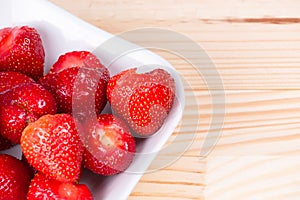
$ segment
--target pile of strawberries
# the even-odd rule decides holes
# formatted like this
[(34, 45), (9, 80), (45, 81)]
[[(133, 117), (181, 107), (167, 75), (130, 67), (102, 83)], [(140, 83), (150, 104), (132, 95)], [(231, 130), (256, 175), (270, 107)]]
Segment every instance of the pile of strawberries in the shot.
[[(82, 200), (93, 199), (91, 192), (86, 185), (79, 183), (82, 166), (99, 175), (108, 176), (117, 174), (127, 169), (134, 157), (137, 141), (135, 137), (148, 137), (160, 129), (172, 107), (175, 93), (175, 85), (174, 80), (169, 73), (162, 69), (156, 69), (150, 72), (140, 74), (136, 72), (136, 68), (125, 70), (111, 78), (109, 71), (94, 54), (87, 51), (73, 51), (60, 56), (46, 75), (43, 74), (45, 55), (41, 38), (36, 29), (26, 26), (21, 27), (5, 28), (0, 30), (0, 151), (7, 149), (19, 144), (23, 153), (21, 161), (14, 157), (0, 152), (0, 200), (33, 200), (37, 199)], [(106, 105), (108, 100), (113, 114), (101, 113)]]

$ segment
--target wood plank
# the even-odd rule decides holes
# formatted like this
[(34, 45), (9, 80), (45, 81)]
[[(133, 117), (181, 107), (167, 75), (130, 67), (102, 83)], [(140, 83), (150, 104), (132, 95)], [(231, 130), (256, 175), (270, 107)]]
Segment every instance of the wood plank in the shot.
[[(154, 172), (148, 173), (143, 176), (138, 185), (134, 190), (131, 195), (129, 199), (145, 199), (149, 198), (154, 199), (168, 199), (172, 200), (179, 199), (195, 199), (204, 200), (203, 194), (203, 190), (205, 186), (205, 177), (206, 164), (205, 160), (201, 160), (196, 156), (182, 156), (171, 165), (163, 169), (160, 169)], [(163, 158), (159, 156), (155, 159), (154, 163), (160, 161), (158, 160)]]
[(144, 183), (142, 180), (139, 184), (131, 194), (130, 196), (133, 197), (138, 197), (143, 198), (144, 196), (163, 199), (166, 198), (180, 198), (182, 197), (186, 199), (203, 199), (203, 188), (195, 186), (196, 185), (178, 184), (160, 184), (156, 182), (152, 183)]
[(179, 19), (182, 21), (192, 18), (217, 19), (229, 18), (260, 18), (264, 17), (291, 18), (298, 18), (300, 6), (298, 0), (287, 0), (267, 1), (254, 0), (250, 1), (234, 0), (221, 1), (217, 0), (191, 0), (187, 1), (181, 0), (164, 0), (159, 2), (153, 1), (149, 1), (143, 2), (136, 0), (105, 1), (106, 0), (79, 0), (75, 3), (71, 0), (52, 0), (57, 4), (68, 9), (70, 11), (79, 13), (84, 17), (93, 19), (114, 18), (119, 20), (130, 19), (149, 19), (153, 21), (158, 20)]
[[(181, 134), (195, 134), (195, 138), (190, 147), (185, 153), (185, 155), (194, 156), (200, 155), (201, 147), (203, 148), (204, 141), (214, 140), (216, 136), (215, 132), (220, 131), (216, 128), (222, 126), (222, 133), (220, 133), (218, 143), (214, 145), (214, 150), (213, 154), (218, 155), (249, 155), (250, 152), (253, 155), (283, 155), (291, 153), (296, 150), (300, 150), (299, 143), (300, 137), (299, 133), (300, 127), (300, 90), (233, 90), (225, 92), (226, 106), (225, 124), (211, 123), (211, 117), (213, 112), (218, 112), (218, 109), (213, 111), (211, 98), (208, 91), (199, 91), (195, 92), (197, 99), (196, 104), (189, 104), (190, 114), (186, 113), (185, 116), (187, 122), (182, 124), (182, 127), (178, 127), (177, 132)], [(199, 125), (196, 120), (191, 120), (196, 113), (191, 112), (192, 108), (199, 107)], [(170, 138), (171, 143), (176, 136), (176, 133)], [(177, 143), (187, 143), (184, 140)], [(179, 146), (181, 144), (172, 144)], [(210, 148), (210, 145), (205, 148)]]
[(280, 200), (284, 199), (295, 200), (299, 198), (300, 178), (298, 167), (300, 163), (299, 151), (297, 156), (225, 156), (220, 156), (210, 157), (207, 166), (207, 170), (208, 170), (206, 178), (207, 182), (207, 186), (205, 192), (206, 199), (213, 200), (220, 200), (218, 199), (227, 200), (237, 199), (250, 200), (260, 200), (269, 199)]

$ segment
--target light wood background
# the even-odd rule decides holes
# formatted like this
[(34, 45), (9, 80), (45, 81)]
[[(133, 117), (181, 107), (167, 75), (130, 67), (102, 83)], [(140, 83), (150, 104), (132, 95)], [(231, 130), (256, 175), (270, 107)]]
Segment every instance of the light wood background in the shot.
[[(300, 39), (300, 0), (229, 0), (225, 1), (217, 0), (169, 0), (153, 1), (121, 0), (117, 1), (109, 0), (51, 0), (51, 1), (81, 18), (109, 32), (115, 34), (141, 27), (158, 27), (170, 29), (186, 35), (202, 46), (214, 62), (224, 83), (226, 100), (226, 114), (221, 138), (212, 152), (206, 157), (200, 158), (200, 152), (205, 136), (207, 136), (211, 118), (212, 106), (211, 94), (217, 95), (223, 91), (208, 91), (204, 81), (195, 76), (186, 62), (178, 57), (164, 52), (157, 52), (167, 59), (179, 71), (192, 87), (187, 93), (195, 92), (197, 103), (186, 107), (192, 110), (183, 116), (187, 119), (200, 118), (199, 126), (192, 121), (182, 128), (184, 134), (192, 134), (193, 128), (197, 128), (197, 136), (189, 149), (173, 164), (161, 170), (144, 175), (131, 194), (129, 199), (134, 200), (143, 199), (147, 200), (164, 199), (168, 200), (183, 199), (227, 200), (298, 200), (300, 193)], [(200, 115), (192, 111), (198, 108)], [(176, 136), (175, 131), (169, 142)], [(214, 78), (213, 72), (210, 78)]]

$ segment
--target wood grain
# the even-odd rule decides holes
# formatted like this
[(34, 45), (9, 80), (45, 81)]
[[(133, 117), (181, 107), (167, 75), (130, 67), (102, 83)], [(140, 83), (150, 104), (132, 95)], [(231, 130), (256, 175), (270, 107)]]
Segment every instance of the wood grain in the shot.
[(268, 199), (283, 200), (281, 199), (295, 200), (299, 198), (299, 189), (300, 179), (298, 171), (298, 167), (300, 163), (299, 154), (296, 156), (246, 156), (236, 157), (232, 156), (224, 157), (210, 157), (209, 161), (207, 174), (206, 178), (207, 182), (206, 194), (206, 198), (212, 200), (217, 200), (221, 199), (228, 200), (235, 199), (252, 200)]
[[(300, 102), (300, 2), (296, 0), (263, 1), (259, 0), (230, 0), (226, 1), (210, 0), (172, 0), (154, 1), (122, 0), (118, 1), (106, 0), (79, 0), (75, 2), (70, 0), (51, 0), (56, 4), (85, 20), (109, 32), (116, 34), (143, 27), (160, 27), (183, 34), (202, 46), (215, 65), (222, 79), (225, 91), (219, 89), (216, 75), (212, 69), (207, 67), (207, 60), (198, 60), (202, 77), (197, 74), (194, 68), (185, 60), (175, 55), (171, 52), (155, 50), (173, 65), (190, 86), (186, 88), (188, 102), (181, 126), (177, 128), (166, 145), (181, 145), (181, 143), (192, 142), (190, 146), (178, 160), (164, 169), (144, 175), (128, 199), (165, 199), (169, 200), (182, 199), (224, 200), (229, 199), (251, 200), (274, 199), (299, 200), (300, 177), (297, 169), (300, 163)], [(193, 141), (175, 141), (179, 134), (194, 136)], [(225, 94), (225, 101), (213, 103), (212, 98)], [(213, 115), (221, 117), (225, 114), (224, 123), (212, 121)], [(206, 157), (199, 157), (204, 149), (213, 151)], [(181, 41), (171, 41), (179, 50), (182, 45)], [(196, 56), (198, 52), (185, 48)], [(166, 155), (161, 155), (156, 159), (166, 159)], [(211, 81), (209, 86), (205, 83), (205, 78)], [(164, 43), (164, 40), (157, 39), (156, 43)], [(173, 151), (174, 156), (180, 152)], [(148, 40), (140, 41), (147, 44)], [(215, 144), (216, 136), (219, 141)], [(222, 105), (226, 108), (224, 113)]]

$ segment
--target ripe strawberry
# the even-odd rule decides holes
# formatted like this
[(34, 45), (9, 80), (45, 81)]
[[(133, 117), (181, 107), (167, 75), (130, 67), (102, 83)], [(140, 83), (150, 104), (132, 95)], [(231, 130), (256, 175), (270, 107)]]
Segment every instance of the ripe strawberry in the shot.
[(123, 72), (111, 78), (107, 87), (107, 93), (108, 99), (114, 112), (126, 121), (132, 130), (137, 134), (141, 136), (148, 136), (155, 133), (163, 124), (172, 107), (175, 95), (175, 84), (174, 80), (169, 73), (162, 69), (156, 69), (150, 72), (142, 74), (137, 74), (135, 68)]
[(95, 113), (100, 113), (106, 105), (106, 88), (109, 77), (109, 73), (108, 71), (93, 54), (83, 51), (78, 52), (74, 51), (61, 56), (53, 66), (48, 74), (38, 81), (54, 95), (58, 106), (58, 113), (72, 113), (74, 100), (76, 102), (75, 106), (82, 108), (82, 107), (86, 110), (96, 109)]
[(43, 173), (48, 177), (59, 181), (70, 182), (74, 182), (78, 180), (81, 168), (81, 164), (83, 151), (83, 147), (76, 129), (73, 117), (67, 114), (58, 114), (56, 115), (44, 115), (34, 122), (29, 124), (23, 131), (21, 139), (21, 147), (24, 155), (28, 161), (34, 168)]
[(132, 161), (136, 150), (136, 145), (134, 137), (130, 133), (128, 126), (122, 121), (116, 117), (110, 114), (102, 114), (98, 116), (96, 124), (90, 123), (87, 125), (88, 139), (87, 146), (84, 153), (84, 166), (89, 169), (95, 173), (107, 176), (116, 174), (126, 170)]
[(17, 72), (0, 72), (0, 93), (4, 93), (6, 91), (24, 83), (35, 83), (32, 79), (25, 75)]
[(117, 83), (123, 76), (124, 74), (127, 77), (129, 73), (133, 73), (133, 70), (131, 69), (127, 70), (125, 70), (121, 72), (120, 73), (113, 76), (109, 81), (107, 85), (107, 99), (110, 103), (111, 102), (112, 96), (112, 92), (117, 84)]
[(63, 55), (61, 55), (51, 68), (49, 73), (58, 73), (64, 70), (65, 69), (77, 67), (85, 67), (95, 69), (103, 69), (103, 72), (105, 76), (109, 75), (108, 71), (105, 66), (103, 66), (98, 58), (90, 52), (86, 51), (72, 51), (74, 52), (69, 52)]
[[(34, 83), (34, 81), (30, 78), (23, 74), (16, 72), (0, 72), (0, 95), (17, 86), (26, 83)], [(3, 150), (7, 149), (13, 146), (14, 144), (7, 139), (1, 135), (1, 130), (0, 133), (0, 151)], [(7, 112), (3, 110), (2, 109), (2, 112), (0, 109), (0, 113), (3, 112)]]
[(8, 104), (9, 105), (2, 106), (2, 108), (0, 111), (0, 133), (11, 141), (17, 144), (20, 142), (20, 138), (23, 130), (27, 125), (27, 124), (26, 120), (30, 120), (35, 121), (35, 117), (34, 119), (28, 117), (25, 110), (16, 105), (12, 105)]
[(38, 82), (41, 85), (46, 89), (51, 92), (54, 97), (55, 97), (56, 85), (56, 74), (49, 73), (39, 79)]
[(32, 180), (29, 189), (27, 197), (28, 200), (39, 200), (43, 199), (52, 200), (92, 200), (93, 198), (91, 193), (87, 186), (83, 184), (76, 184), (65, 182), (61, 182), (56, 180), (50, 179), (41, 173), (37, 173), (33, 179)]
[(32, 180), (29, 189), (27, 197), (28, 200), (41, 200), (39, 199), (55, 200), (59, 199), (60, 200), (92, 200), (93, 198), (91, 193), (87, 186), (83, 184), (76, 184), (65, 182), (61, 182), (56, 180), (50, 179), (43, 174), (38, 172)]
[(51, 84), (51, 82), (53, 82), (52, 87), (55, 88), (54, 90), (50, 88), (49, 87), (49, 91), (52, 91), (57, 103), (58, 112), (63, 113), (67, 113), (71, 114), (72, 112), (72, 98), (74, 82), (75, 81), (78, 70), (78, 68), (68, 68), (70, 69), (66, 69), (55, 75), (49, 74), (49, 76), (56, 78), (54, 79), (49, 79)]
[(18, 144), (23, 130), (29, 123), (35, 121), (43, 115), (48, 114), (56, 114), (56, 109), (55, 100), (51, 93), (38, 84), (29, 83), (27, 84), (20, 85), (4, 93), (0, 97), (0, 133), (5, 137), (10, 140), (14, 143)]
[(43, 74), (44, 61), (45, 55), (44, 50), (40, 36), (36, 29), (25, 26), (21, 26), (23, 27), (5, 28), (0, 30), (0, 71), (14, 71), (23, 73), (32, 78), (38, 80)]
[(9, 155), (4, 154), (0, 154), (0, 200), (21, 200), (26, 199), (26, 197), (28, 189), (30, 182), (30, 176), (28, 170), (24, 164), (19, 160)]

